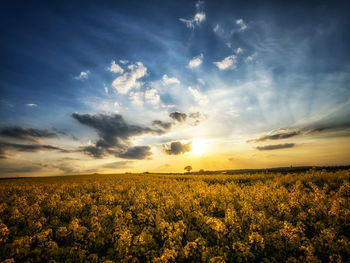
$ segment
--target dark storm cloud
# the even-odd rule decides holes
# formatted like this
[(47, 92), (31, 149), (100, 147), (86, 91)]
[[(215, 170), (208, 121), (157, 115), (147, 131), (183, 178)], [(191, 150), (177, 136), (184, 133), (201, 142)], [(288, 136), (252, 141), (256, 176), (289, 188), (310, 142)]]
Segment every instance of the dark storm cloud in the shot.
[(157, 121), (155, 126), (159, 126), (162, 128), (154, 128), (144, 127), (137, 125), (128, 124), (121, 115), (117, 114), (109, 115), (104, 114), (94, 115), (73, 113), (72, 117), (82, 124), (92, 128), (98, 133), (99, 137), (98, 141), (96, 142), (94, 146), (87, 146), (83, 148), (83, 152), (87, 153), (96, 158), (101, 158), (107, 155), (113, 154), (117, 157), (129, 159), (145, 159), (151, 155), (150, 148), (149, 146), (142, 146), (130, 147), (130, 139), (133, 137), (149, 133), (159, 135), (165, 133), (164, 128), (160, 125), (160, 121)]
[(118, 154), (118, 157), (128, 159), (137, 159), (139, 160), (146, 159), (152, 154), (150, 150), (152, 149), (148, 146), (136, 146), (134, 147), (128, 148), (126, 152)]
[(14, 127), (5, 127), (1, 129), (0, 130), (0, 136), (3, 136), (15, 139), (28, 140), (35, 140), (39, 138), (53, 138), (58, 137), (57, 134), (50, 132), (46, 130), (42, 130), (31, 128), (25, 128), (17, 126), (12, 126)]
[(160, 127), (166, 131), (170, 130), (172, 126), (172, 123), (170, 122), (165, 122), (158, 120), (156, 120), (152, 122), (152, 126), (156, 126)]
[(83, 147), (82, 152), (83, 152), (92, 156), (96, 158), (101, 158), (107, 155), (104, 148), (96, 146), (85, 146), (87, 147)]
[(186, 113), (183, 113), (176, 111), (171, 113), (170, 112), (169, 117), (176, 121), (180, 122), (181, 123), (186, 121), (187, 115)]
[(295, 144), (293, 143), (288, 143), (284, 144), (270, 145), (263, 146), (260, 146), (256, 147), (256, 149), (261, 151), (270, 150), (275, 150), (280, 149), (291, 148), (295, 146)]
[(164, 150), (167, 154), (172, 155), (178, 155), (187, 152), (191, 151), (192, 147), (192, 142), (191, 142), (184, 144), (180, 143), (182, 142), (176, 141), (175, 142), (171, 142), (171, 143), (166, 145), (164, 148)]

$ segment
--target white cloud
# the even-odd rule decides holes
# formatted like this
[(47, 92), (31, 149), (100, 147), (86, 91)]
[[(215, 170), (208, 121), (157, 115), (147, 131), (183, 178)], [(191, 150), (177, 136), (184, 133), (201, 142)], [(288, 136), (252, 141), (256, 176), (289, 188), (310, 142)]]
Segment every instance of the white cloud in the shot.
[(37, 104), (29, 103), (30, 104), (26, 104), (26, 106), (31, 107), (37, 107), (38, 105)]
[(142, 92), (130, 92), (129, 97), (129, 98), (133, 104), (141, 107), (142, 105), (143, 107), (144, 100), (143, 102), (144, 93)]
[(197, 25), (198, 26), (204, 21), (206, 17), (205, 13), (196, 13), (193, 19), (187, 19), (181, 18), (179, 19), (180, 21), (185, 23), (188, 28), (195, 29), (193, 28)]
[(114, 60), (111, 62), (111, 66), (108, 69), (110, 72), (117, 73), (121, 74), (125, 72), (124, 71), (123, 69), (120, 65), (116, 64)]
[(124, 65), (128, 63), (130, 61), (126, 60), (119, 60), (120, 63)]
[(74, 79), (79, 80), (83, 80), (88, 79), (88, 74), (89, 76), (90, 72), (88, 69), (86, 72), (81, 72), (78, 76), (74, 77)]
[(227, 112), (227, 116), (228, 115), (231, 117), (236, 118), (240, 116), (239, 110), (238, 110), (234, 107), (230, 107)]
[(135, 89), (139, 89), (143, 84), (143, 82), (137, 81), (141, 78), (145, 76), (147, 72), (147, 68), (140, 62), (135, 63), (137, 64), (133, 64), (128, 66), (129, 72), (126, 72), (122, 75), (118, 77), (112, 82), (112, 86), (116, 89), (118, 93), (123, 94), (127, 94), (130, 90)]
[(196, 27), (194, 26), (199, 26), (206, 18), (206, 16), (203, 10), (203, 6), (204, 2), (200, 1), (196, 3), (196, 13), (192, 19), (189, 19), (179, 18), (180, 21), (184, 23), (189, 28), (193, 29)]
[(243, 32), (244, 31), (247, 29), (247, 24), (242, 20), (244, 19), (238, 19), (237, 21), (236, 19), (236, 24), (240, 26), (240, 27), (239, 31)]
[(104, 86), (104, 90), (106, 94), (109, 94), (109, 91), (107, 86)]
[(198, 83), (202, 84), (200, 85), (205, 85), (206, 84), (204, 80), (201, 78), (197, 78)]
[(157, 90), (155, 89), (150, 89), (146, 90), (145, 94), (145, 98), (147, 102), (151, 104), (157, 108), (159, 108), (160, 98), (160, 97)]
[(176, 84), (180, 84), (180, 82), (177, 78), (173, 77), (172, 78), (167, 76), (165, 73), (162, 78), (163, 82), (165, 85)]
[(218, 31), (220, 28), (219, 24), (217, 24), (213, 29), (214, 32), (218, 32)]
[(204, 2), (205, 1), (198, 1), (195, 5), (197, 10), (201, 10), (203, 8)]
[(203, 106), (207, 105), (209, 101), (208, 97), (204, 94), (201, 93), (198, 88), (193, 88), (190, 86), (189, 85), (188, 90), (194, 98), (197, 103), (202, 106)]
[(236, 49), (236, 53), (239, 54), (243, 52), (243, 49), (239, 47), (239, 48)]
[(202, 13), (196, 13), (194, 17), (194, 20), (198, 25), (206, 19), (206, 17), (205, 13), (201, 12)]
[(115, 109), (114, 112), (119, 113), (120, 107), (120, 106), (118, 102), (114, 102), (113, 106), (114, 106)]
[(217, 62), (212, 62), (221, 70), (234, 69), (236, 68), (237, 58), (235, 55), (232, 55), (225, 58), (221, 61)]
[(201, 65), (203, 60), (203, 54), (200, 54), (199, 56), (192, 58), (189, 62), (188, 66), (191, 68), (195, 68)]
[(245, 60), (245, 62), (252, 62), (254, 59), (255, 61), (255, 59), (257, 55), (256, 53), (255, 53), (251, 55), (246, 57)]

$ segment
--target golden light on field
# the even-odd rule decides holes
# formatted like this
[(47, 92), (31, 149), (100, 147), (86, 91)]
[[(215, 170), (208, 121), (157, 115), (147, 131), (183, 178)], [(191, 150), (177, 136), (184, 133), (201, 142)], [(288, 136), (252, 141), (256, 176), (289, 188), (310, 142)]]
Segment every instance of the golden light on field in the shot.
[(202, 139), (193, 139), (192, 143), (192, 147), (191, 154), (196, 155), (204, 155), (208, 150), (208, 145), (206, 141)]

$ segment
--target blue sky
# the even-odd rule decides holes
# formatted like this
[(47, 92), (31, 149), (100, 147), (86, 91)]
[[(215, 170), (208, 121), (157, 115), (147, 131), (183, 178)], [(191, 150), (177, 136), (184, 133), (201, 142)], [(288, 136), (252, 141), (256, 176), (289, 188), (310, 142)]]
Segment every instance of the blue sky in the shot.
[[(243, 168), (298, 164), (347, 164), (349, 153), (345, 146), (349, 146), (350, 81), (350, 42), (348, 10), (349, 4), (345, 1), (310, 1), (306, 2), (270, 1), (262, 3), (258, 1), (74, 1), (64, 3), (60, 1), (4, 1), (0, 12), (1, 18), (0, 105), (1, 165), (4, 174), (19, 174), (24, 171), (48, 173), (100, 171), (115, 164), (115, 171), (146, 169), (154, 171), (182, 170), (182, 166), (189, 163), (209, 169)], [(282, 134), (279, 139), (255, 140), (267, 134)], [(331, 144), (335, 155), (331, 158), (322, 152)], [(185, 120), (169, 117), (172, 112), (186, 114)], [(154, 124), (154, 120), (169, 123), (167, 127)], [(46, 131), (57, 135), (49, 137), (37, 131)], [(202, 147), (201, 155), (190, 154)], [(25, 163), (24, 168), (15, 170), (19, 163)], [(53, 146), (61, 150), (42, 147), (44, 145)], [(312, 154), (312, 158), (305, 160), (305, 154)], [(194, 148), (186, 147), (195, 141)], [(30, 151), (27, 145), (36, 145)], [(273, 151), (264, 151), (273, 145)], [(122, 128), (127, 127), (124, 133), (120, 133)], [(58, 163), (55, 167), (47, 163)]]

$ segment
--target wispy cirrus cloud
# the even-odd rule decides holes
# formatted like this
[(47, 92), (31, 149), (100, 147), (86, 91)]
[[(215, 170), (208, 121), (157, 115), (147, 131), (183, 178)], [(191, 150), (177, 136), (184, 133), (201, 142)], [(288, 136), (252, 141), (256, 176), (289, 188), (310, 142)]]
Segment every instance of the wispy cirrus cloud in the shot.
[(250, 62), (254, 61), (256, 59), (257, 55), (257, 53), (253, 53), (253, 54), (248, 56), (245, 58), (245, 62), (249, 63)]
[(196, 12), (193, 18), (192, 19), (188, 19), (180, 18), (178, 19), (182, 22), (185, 23), (186, 27), (193, 29), (197, 26), (198, 26), (206, 19), (206, 15), (203, 10), (204, 1), (200, 1), (196, 3)]
[(190, 92), (194, 99), (199, 105), (204, 106), (208, 104), (209, 100), (208, 96), (200, 92), (199, 88), (192, 88), (191, 86), (189, 87), (188, 88), (189, 93)]
[(85, 71), (80, 72), (80, 73), (78, 76), (74, 77), (74, 79), (79, 80), (87, 80), (89, 76), (90, 72), (89, 70)]
[(246, 30), (247, 29), (247, 25), (242, 18), (237, 20), (236, 19), (236, 24), (240, 27), (239, 30), (240, 31), (242, 32)]

